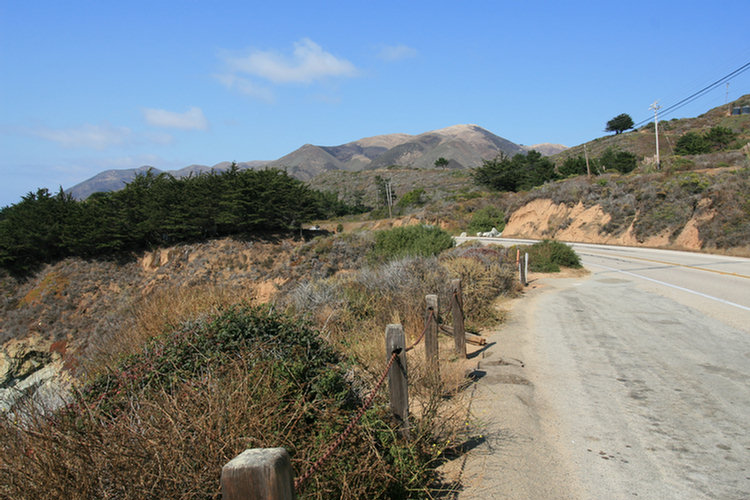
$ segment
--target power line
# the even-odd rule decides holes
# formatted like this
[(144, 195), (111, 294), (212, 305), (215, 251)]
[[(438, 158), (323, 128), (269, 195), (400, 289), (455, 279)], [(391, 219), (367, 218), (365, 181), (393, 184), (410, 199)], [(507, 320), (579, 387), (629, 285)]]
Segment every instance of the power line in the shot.
[[(701, 97), (711, 90), (744, 72), (750, 69), (750, 61), (716, 81), (676, 103), (664, 109), (661, 114), (662, 118), (668, 114), (675, 111)], [(633, 128), (637, 128), (651, 120), (651, 116), (635, 124)]]

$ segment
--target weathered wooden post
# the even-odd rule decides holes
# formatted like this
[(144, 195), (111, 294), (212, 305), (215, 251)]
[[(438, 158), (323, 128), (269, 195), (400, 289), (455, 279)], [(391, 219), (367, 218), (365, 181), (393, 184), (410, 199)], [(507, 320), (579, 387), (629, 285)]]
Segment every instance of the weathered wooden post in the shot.
[(391, 411), (398, 422), (403, 437), (409, 438), (408, 410), (409, 408), (408, 395), (408, 376), (406, 360), (405, 341), (405, 336), (401, 324), (389, 324), (386, 328), (386, 362), (389, 362), (394, 352), (398, 353), (388, 373)]
[(249, 449), (234, 458), (223, 467), (221, 473), (222, 500), (295, 500), (292, 466), (288, 453), (284, 448), (267, 448), (265, 449)]
[(525, 256), (523, 260), (519, 260), (518, 262), (519, 280), (522, 285), (525, 286), (527, 285), (528, 253), (525, 253)]
[(439, 312), (438, 295), (431, 294), (425, 296), (426, 309), (425, 314), (425, 326), (426, 330), (425, 337), (425, 352), (428, 369), (431, 373), (438, 373), (439, 367), (438, 361), (439, 357), (438, 334), (438, 316)]
[(451, 282), (453, 329), (454, 342), (456, 354), (461, 358), (466, 358), (466, 349), (465, 332), (463, 308), (462, 288), (460, 279), (453, 279)]

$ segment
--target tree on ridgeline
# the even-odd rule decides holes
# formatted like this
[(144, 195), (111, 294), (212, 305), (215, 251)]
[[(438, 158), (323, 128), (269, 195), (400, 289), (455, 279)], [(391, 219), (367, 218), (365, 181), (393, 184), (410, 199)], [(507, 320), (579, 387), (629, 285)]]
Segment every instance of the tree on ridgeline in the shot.
[(605, 131), (610, 132), (614, 131), (616, 135), (621, 133), (626, 130), (633, 128), (634, 123), (630, 115), (624, 113), (619, 115), (618, 115), (607, 122), (606, 126)]

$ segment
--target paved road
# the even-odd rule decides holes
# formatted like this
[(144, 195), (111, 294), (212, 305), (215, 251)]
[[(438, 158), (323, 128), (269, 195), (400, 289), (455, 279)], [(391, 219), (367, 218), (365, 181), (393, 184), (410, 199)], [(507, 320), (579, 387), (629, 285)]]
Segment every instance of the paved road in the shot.
[[(461, 498), (549, 498), (750, 499), (750, 260), (719, 256), (627, 248), (574, 245), (590, 273), (587, 277), (533, 282), (527, 298), (514, 307), (512, 321), (493, 338), (496, 343), (477, 363), (487, 376), (478, 385), (479, 396), (473, 411), (487, 426), (495, 452), (480, 447), (466, 463), (465, 477), (471, 479)], [(525, 360), (524, 368), (505, 361), (514, 357)]]

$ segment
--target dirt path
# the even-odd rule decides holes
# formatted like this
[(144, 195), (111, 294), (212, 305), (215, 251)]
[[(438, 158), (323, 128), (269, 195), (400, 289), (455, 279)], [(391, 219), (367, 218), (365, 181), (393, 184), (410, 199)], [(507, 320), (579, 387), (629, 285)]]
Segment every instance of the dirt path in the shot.
[(557, 442), (556, 418), (547, 404), (543, 392), (538, 384), (539, 370), (538, 358), (529, 334), (534, 328), (533, 314), (536, 302), (547, 286), (537, 281), (528, 288), (523, 298), (514, 300), (504, 305), (509, 311), (510, 319), (488, 337), (487, 349), (473, 351), (470, 361), (479, 378), (472, 389), (473, 395), (470, 412), (473, 425), (479, 435), (475, 442), (476, 446), (463, 456), (447, 465), (446, 472), (449, 476), (460, 476), (463, 488), (456, 498), (463, 500), (510, 499), (561, 499), (580, 498), (579, 488), (569, 465), (570, 461)]

